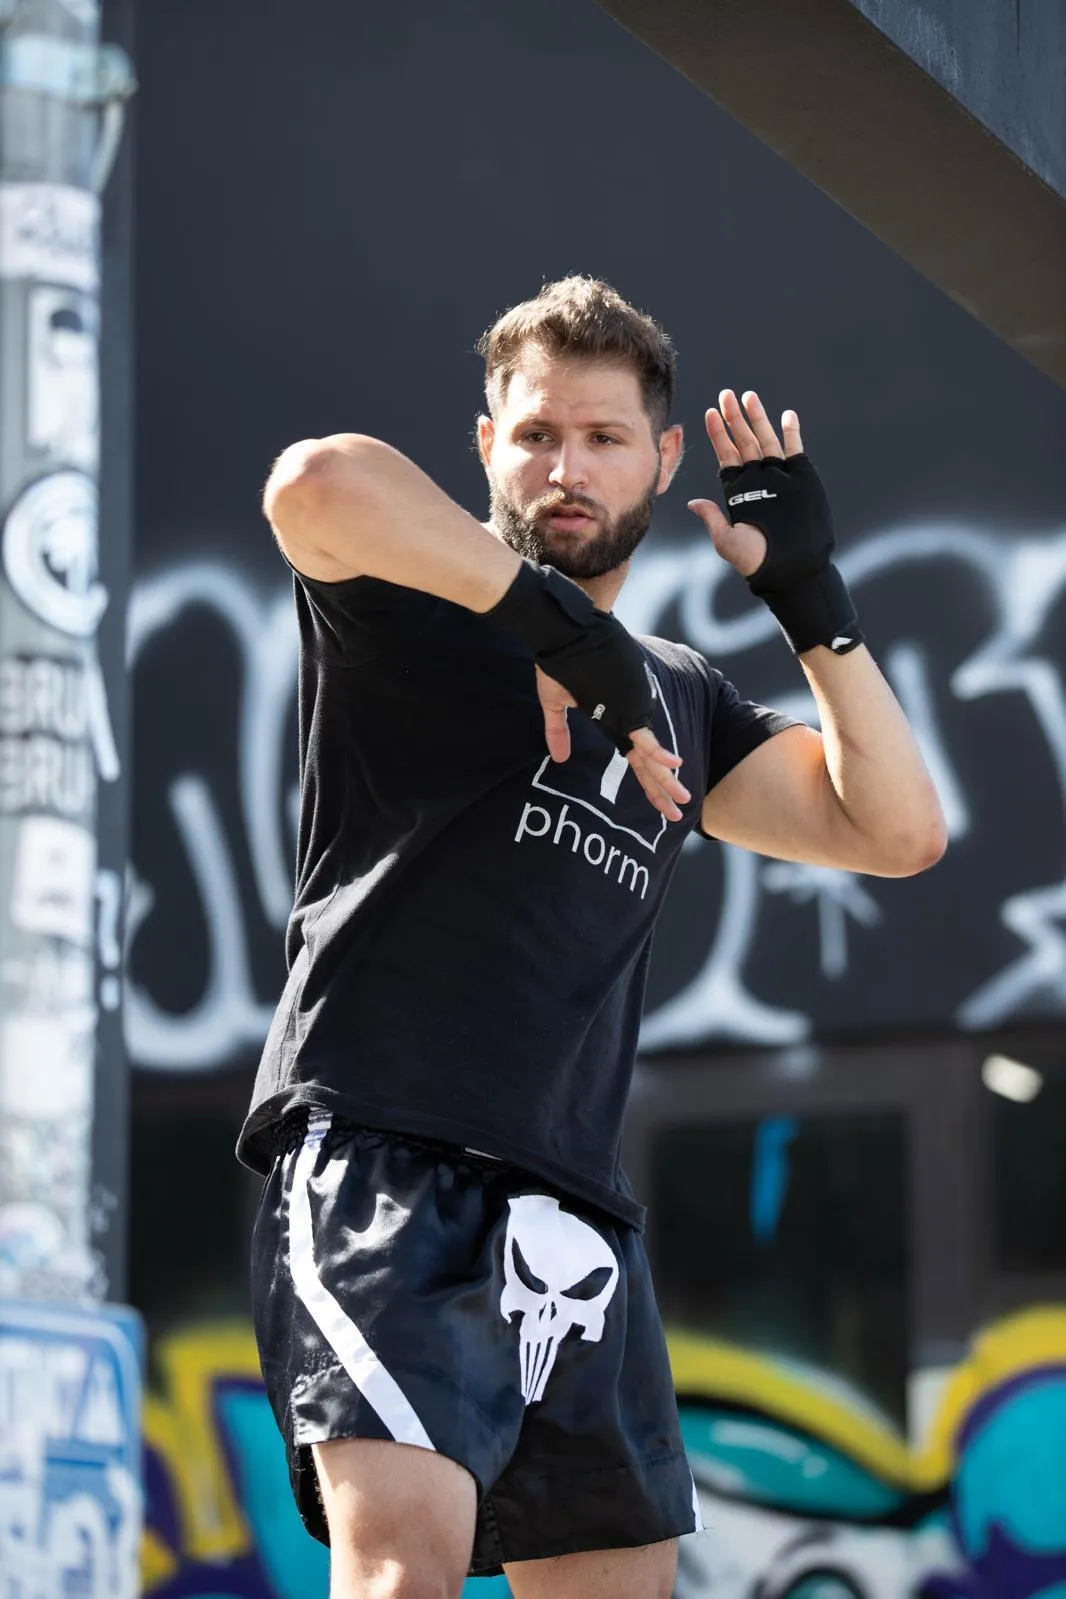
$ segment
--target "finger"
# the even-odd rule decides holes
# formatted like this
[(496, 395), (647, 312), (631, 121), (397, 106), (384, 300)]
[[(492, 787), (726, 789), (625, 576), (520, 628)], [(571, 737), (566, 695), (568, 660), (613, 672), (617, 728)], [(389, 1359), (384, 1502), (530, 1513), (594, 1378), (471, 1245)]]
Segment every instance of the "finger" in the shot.
[(656, 775), (664, 770), (659, 767), (650, 767), (638, 760), (634, 765), (634, 772), (648, 800), (658, 811), (672, 821), (682, 820), (681, 806), (690, 798), (686, 789), (668, 776), (665, 781)]
[(646, 739), (639, 744), (635, 743), (627, 758), (648, 799), (657, 810), (671, 821), (682, 820), (681, 806), (691, 799), (691, 794), (669, 767), (680, 759), (656, 743), (650, 748)]
[(764, 458), (772, 457), (781, 458), (784, 452), (760, 399), (755, 391), (746, 391), (742, 396), (742, 404)]
[(640, 756), (650, 758), (665, 766), (677, 768), (681, 765), (683, 759), (680, 755), (665, 749), (660, 745), (653, 732), (646, 727), (632, 731), (630, 736), (635, 752)]
[(742, 522), (731, 523), (714, 501), (694, 500), (687, 503), (689, 508), (700, 518), (711, 537), (716, 552), (733, 566), (745, 578), (752, 576), (763, 562), (767, 547), (765, 535), (754, 525)]
[(726, 389), (719, 396), (720, 406), (742, 460), (746, 462), (760, 459), (762, 454), (761, 447), (733, 390)]
[(722, 468), (742, 465), (742, 458), (733, 443), (720, 412), (715, 408), (710, 408), (705, 415), (705, 423), (707, 432), (715, 451), (719, 467)]
[(731, 531), (732, 525), (720, 507), (715, 501), (704, 499), (693, 499), (687, 503), (687, 508), (700, 518), (717, 548), (722, 540), (727, 539)]
[(782, 416), (782, 429), (784, 441), (785, 454), (790, 457), (804, 452), (798, 416), (794, 410), (786, 410)]
[(560, 705), (544, 705), (545, 736), (549, 754), (553, 762), (562, 764), (569, 758), (571, 751), (571, 742), (565, 707)]
[(654, 808), (672, 822), (683, 818), (679, 803), (666, 791), (658, 781), (649, 775), (638, 762), (634, 767), (634, 772), (647, 798)]

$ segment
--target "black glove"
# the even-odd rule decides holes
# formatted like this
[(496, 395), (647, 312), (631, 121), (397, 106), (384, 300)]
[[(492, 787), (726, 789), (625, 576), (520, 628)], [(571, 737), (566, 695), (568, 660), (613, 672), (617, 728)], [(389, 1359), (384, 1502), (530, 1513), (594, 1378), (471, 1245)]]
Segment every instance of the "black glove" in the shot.
[(629, 732), (652, 725), (652, 693), (640, 646), (614, 617), (597, 609), (579, 586), (553, 568), (524, 560), (510, 588), (484, 615), (528, 644), (539, 667), (568, 690), (580, 708), (600, 724), (622, 754), (632, 748)]
[(761, 566), (746, 580), (751, 591), (763, 599), (776, 618), (796, 655), (822, 644), (841, 655), (864, 642), (851, 597), (831, 558), (835, 543), (830, 508), (821, 480), (805, 453), (783, 458), (767, 458), (720, 470), (730, 522), (755, 525), (766, 535), (767, 551)]

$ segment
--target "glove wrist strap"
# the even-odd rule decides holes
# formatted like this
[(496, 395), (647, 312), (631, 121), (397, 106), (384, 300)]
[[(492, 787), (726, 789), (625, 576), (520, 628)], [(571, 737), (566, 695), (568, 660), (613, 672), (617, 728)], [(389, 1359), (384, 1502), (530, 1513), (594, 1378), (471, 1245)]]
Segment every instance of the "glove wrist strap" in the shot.
[(838, 569), (831, 563), (818, 572), (783, 590), (764, 592), (757, 587), (758, 572), (748, 580), (750, 589), (761, 598), (776, 618), (793, 652), (799, 656), (818, 646), (825, 646), (837, 654), (845, 654), (864, 642), (864, 636), (857, 624), (856, 611), (849, 592)]
[(595, 613), (593, 603), (580, 587), (552, 568), (542, 567), (524, 558), (515, 578), (496, 604), (484, 613), (486, 618), (514, 634), (538, 657), (575, 642), (586, 630)]

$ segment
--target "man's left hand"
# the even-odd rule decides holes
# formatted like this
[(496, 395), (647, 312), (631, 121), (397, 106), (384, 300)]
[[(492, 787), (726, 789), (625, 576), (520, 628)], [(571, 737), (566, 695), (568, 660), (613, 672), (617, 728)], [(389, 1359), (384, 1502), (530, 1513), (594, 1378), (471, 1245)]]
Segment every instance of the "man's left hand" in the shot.
[[(740, 402), (732, 390), (726, 389), (718, 396), (721, 409), (711, 408), (705, 414), (706, 429), (721, 468), (737, 467), (760, 459), (781, 459), (801, 454), (803, 450), (798, 417), (794, 410), (786, 410), (782, 417), (782, 440), (775, 431), (757, 394), (746, 390)], [(752, 576), (762, 564), (767, 548), (766, 538), (759, 528), (743, 522), (731, 523), (715, 501), (696, 499), (687, 503), (705, 524), (719, 554), (745, 578)]]

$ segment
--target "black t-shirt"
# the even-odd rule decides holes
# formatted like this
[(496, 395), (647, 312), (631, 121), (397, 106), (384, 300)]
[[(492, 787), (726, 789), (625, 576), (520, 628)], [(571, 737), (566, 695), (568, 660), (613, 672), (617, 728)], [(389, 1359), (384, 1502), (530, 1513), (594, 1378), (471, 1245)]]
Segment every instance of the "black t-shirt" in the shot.
[(654, 691), (654, 730), (661, 743), (685, 757), (680, 776), (693, 795), (681, 822), (668, 823), (648, 802), (629, 766), (591, 719), (571, 711), (572, 755), (560, 765), (548, 758), (530, 653), (509, 634), (461, 606), (367, 577), (333, 585), (295, 580), (300, 637), (299, 719), (302, 793), (295, 904), (287, 934), (288, 979), (267, 1038), (238, 1154), (258, 1171), (270, 1167), (272, 1125), (296, 1106), (319, 1105), (367, 1126), (466, 1146), (522, 1167), (632, 1223), (643, 1219), (619, 1165), (621, 1125), (635, 1053), (654, 922), (685, 838), (698, 823), (703, 794), (789, 719), (747, 702), (693, 650), (657, 639), (641, 639)]

